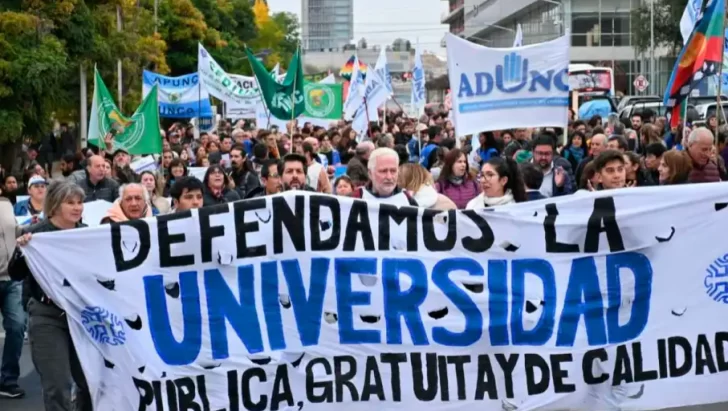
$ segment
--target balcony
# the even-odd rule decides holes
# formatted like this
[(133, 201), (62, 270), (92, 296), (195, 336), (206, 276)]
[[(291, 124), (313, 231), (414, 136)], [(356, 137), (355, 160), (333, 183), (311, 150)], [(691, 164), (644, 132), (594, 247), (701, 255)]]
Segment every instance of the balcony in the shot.
[(449, 12), (442, 14), (441, 19), (441, 23), (446, 24), (450, 22), (451, 20), (459, 15), (462, 15), (464, 10), (464, 0), (451, 0), (449, 3)]

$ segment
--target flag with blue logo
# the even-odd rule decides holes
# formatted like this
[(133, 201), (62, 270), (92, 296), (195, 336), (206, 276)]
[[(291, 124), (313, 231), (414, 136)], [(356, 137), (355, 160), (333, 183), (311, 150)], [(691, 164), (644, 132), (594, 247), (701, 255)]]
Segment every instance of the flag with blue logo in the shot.
[(569, 34), (548, 42), (517, 48), (490, 48), (478, 45), (449, 33), (446, 37), (448, 72), (452, 93), (452, 109), (451, 114), (458, 137), (485, 131), (513, 128), (548, 127), (567, 127), (568, 88)]
[(152, 91), (153, 85), (158, 84), (158, 98), (160, 117), (171, 118), (212, 117), (212, 111), (210, 103), (208, 90), (204, 87), (200, 87), (199, 75), (196, 73), (175, 77), (170, 77), (144, 70), (143, 75), (143, 99)]
[(375, 69), (380, 77), (380, 78), (384, 80), (384, 84), (390, 96), (392, 95), (394, 91), (392, 86), (391, 75), (388, 68), (388, 62), (386, 54), (386, 47), (382, 47), (377, 61), (375, 67)]
[(358, 57), (355, 56), (347, 97), (344, 103), (344, 119), (349, 120), (353, 119), (356, 112), (363, 104), (365, 86), (363, 73), (359, 69), (359, 64)]
[(523, 33), (521, 24), (518, 24), (516, 33), (513, 45), (513, 47), (519, 47), (523, 46)]
[(425, 83), (425, 77), (424, 66), (422, 61), (421, 50), (420, 46), (418, 45), (416, 50), (413, 70), (412, 71), (412, 86), (411, 101), (412, 109), (419, 113), (424, 107), (426, 102)]

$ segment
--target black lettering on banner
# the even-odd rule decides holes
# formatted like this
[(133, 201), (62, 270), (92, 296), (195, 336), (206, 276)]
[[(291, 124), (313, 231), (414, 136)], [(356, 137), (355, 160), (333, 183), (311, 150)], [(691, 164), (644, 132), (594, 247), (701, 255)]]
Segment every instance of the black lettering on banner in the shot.
[[(332, 368), (328, 360), (319, 356), (308, 362), (305, 369), (306, 377), (306, 393), (307, 401), (312, 404), (321, 403), (333, 403), (333, 381), (315, 381), (315, 375), (313, 368), (319, 364), (323, 365), (325, 374), (328, 376), (332, 374)], [(317, 394), (315, 390), (322, 387), (323, 391), (321, 394)]]
[(546, 248), (546, 252), (551, 253), (579, 253), (579, 248), (578, 244), (561, 243), (557, 241), (557, 236), (555, 224), (557, 217), (559, 214), (556, 204), (550, 203), (545, 206), (546, 212), (546, 216), (544, 220), (544, 228)]
[(174, 234), (169, 234), (169, 222), (183, 220), (191, 217), (191, 211), (187, 210), (179, 213), (161, 215), (157, 217), (158, 230), (158, 236), (160, 263), (160, 268), (179, 267), (194, 264), (194, 255), (187, 255), (173, 256), (171, 248), (172, 244), (184, 243), (186, 237), (184, 233)]
[(259, 198), (245, 201), (233, 202), (236, 232), (237, 257), (239, 259), (265, 256), (267, 253), (265, 245), (261, 245), (252, 247), (247, 247), (247, 233), (254, 233), (259, 231), (259, 224), (257, 220), (248, 222), (245, 221), (245, 212), (263, 209), (266, 208), (266, 198)]
[[(251, 397), (251, 379), (255, 377), (262, 383), (267, 382), (267, 377), (265, 371), (261, 368), (253, 367), (247, 369), (243, 372), (240, 384), (242, 396), (243, 406), (247, 411), (264, 411), (268, 406), (268, 399), (266, 395), (261, 395), (258, 401), (255, 403)], [(236, 380), (235, 384), (237, 384)]]
[(555, 354), (550, 356), (551, 369), (554, 388), (554, 392), (557, 394), (575, 392), (577, 387), (573, 384), (567, 383), (565, 381), (569, 376), (568, 371), (561, 368), (563, 363), (569, 363), (573, 361), (573, 357), (569, 352), (564, 354)]
[(380, 361), (386, 364), (390, 364), (390, 369), (392, 397), (391, 401), (397, 402), (401, 401), (400, 374), (400, 363), (407, 363), (407, 356), (403, 353), (382, 353), (380, 356)]
[(157, 380), (156, 380), (152, 382), (152, 384), (155, 395), (155, 403), (157, 410), (161, 410), (164, 409), (162, 385), (161, 381)]
[(456, 355), (452, 356), (448, 356), (448, 364), (455, 364), (456, 385), (457, 383), (458, 400), (466, 400), (466, 382), (464, 372), (464, 365), (471, 362), (471, 358), (470, 355)]
[(172, 380), (166, 380), (165, 383), (168, 401), (168, 408), (171, 410), (179, 410), (178, 403), (178, 399), (176, 386)]
[(462, 238), (462, 245), (467, 250), (474, 253), (480, 253), (489, 250), (493, 245), (495, 238), (492, 229), (486, 219), (481, 216), (474, 210), (463, 210), (462, 214), (468, 217), (476, 226), (482, 234), (480, 238), (466, 237)]
[(230, 411), (239, 411), (239, 405), (240, 401), (238, 385), (238, 371), (234, 369), (227, 372), (227, 381), (228, 397), (228, 401), (230, 405)]
[[(673, 378), (681, 377), (688, 374), (693, 364), (692, 348), (690, 343), (686, 338), (679, 336), (669, 337), (667, 342), (668, 346), (669, 360), (669, 369), (670, 377)], [(677, 351), (678, 347), (683, 351), (682, 354), (684, 361), (682, 365), (678, 365), (678, 360), (679, 356)]]
[(364, 251), (375, 251), (375, 247), (369, 217), (367, 203), (363, 201), (354, 201), (351, 205), (349, 216), (346, 227), (342, 251), (355, 251), (358, 237), (360, 234), (363, 244)]
[(201, 252), (202, 263), (208, 263), (213, 261), (212, 250), (212, 239), (218, 237), (223, 237), (225, 234), (225, 227), (222, 225), (210, 226), (210, 217), (213, 215), (223, 214), (229, 212), (229, 206), (225, 203), (199, 209), (198, 214), (200, 222)]
[(447, 234), (445, 239), (441, 240), (436, 237), (434, 221), (435, 217), (443, 213), (441, 212), (443, 211), (431, 209), (424, 209), (422, 218), (423, 240), (426, 249), (433, 252), (444, 251), (448, 251), (454, 248), (457, 238), (457, 215), (456, 210), (451, 210), (447, 211)]
[[(121, 223), (111, 223), (111, 238), (113, 255), (117, 272), (121, 272), (135, 268), (141, 265), (148, 256), (151, 246), (149, 225), (143, 220), (132, 220)], [(138, 232), (139, 240), (138, 253), (131, 260), (125, 260), (122, 248), (121, 231), (122, 226), (132, 227)]]
[(504, 374), (505, 381), (506, 395), (507, 398), (514, 398), (513, 377), (513, 373), (518, 362), (519, 354), (515, 353), (506, 357), (505, 354), (495, 354), (495, 357)]
[(616, 222), (616, 211), (613, 197), (595, 198), (593, 211), (588, 221), (587, 230), (584, 248), (584, 253), (598, 253), (600, 234), (605, 231), (611, 253), (618, 252), (625, 250), (620, 229)]
[(696, 375), (703, 375), (707, 367), (708, 372), (712, 374), (717, 373), (717, 369), (710, 345), (705, 334), (699, 334), (697, 341), (697, 346), (695, 350), (696, 357), (695, 362)]
[[(425, 354), (427, 364), (426, 369), (422, 367), (422, 353), (410, 353), (410, 360), (412, 368), (413, 389), (416, 398), (420, 401), (430, 402), (434, 400), (436, 396), (438, 387), (438, 378), (437, 357), (437, 353), (429, 353)], [(425, 388), (424, 383), (425, 374), (427, 379), (427, 388)]]
[(376, 358), (373, 356), (368, 356), (366, 360), (364, 385), (362, 389), (361, 398), (361, 402), (368, 402), (372, 396), (376, 396), (380, 401), (384, 401), (385, 399), (383, 384), (381, 374), (379, 370)]
[(632, 353), (634, 368), (634, 378), (635, 382), (642, 382), (655, 380), (658, 378), (658, 374), (657, 370), (650, 370), (648, 371), (644, 370), (644, 359), (642, 353), (641, 346), (641, 342), (633, 342), (632, 345)]
[[(344, 394), (344, 386), (346, 386), (351, 396), (351, 401), (355, 402), (359, 400), (359, 395), (355, 385), (350, 381), (356, 376), (357, 368), (356, 362), (353, 356), (336, 356), (334, 359), (334, 374), (336, 393), (336, 402), (340, 403), (345, 401)], [(348, 366), (348, 371), (345, 373), (342, 372), (342, 366), (345, 362)]]
[(439, 388), (441, 396), (441, 401), (450, 401), (449, 394), (449, 384), (447, 362), (447, 356), (438, 356)]
[[(540, 355), (534, 354), (525, 354), (524, 357), (526, 372), (526, 381), (528, 396), (542, 394), (548, 390), (550, 383), (550, 373), (548, 364)], [(536, 369), (538, 369), (540, 374), (540, 379), (536, 380)]]
[(296, 252), (301, 252), (305, 251), (305, 232), (304, 228), (305, 198), (302, 196), (295, 196), (294, 201), (294, 205), (295, 211), (291, 209), (288, 202), (285, 197), (273, 197), (272, 202), (271, 209), (274, 210), (272, 218), (273, 230), (273, 247), (275, 255), (284, 253), (283, 246), (283, 225), (289, 234), (290, 239)]
[[(150, 383), (144, 380), (139, 379), (132, 377), (132, 379), (136, 388), (139, 393), (139, 402), (138, 411), (144, 411), (150, 406), (154, 403), (155, 396), (153, 387)], [(161, 409), (158, 403), (157, 405), (157, 409)]]
[(195, 384), (193, 379), (189, 377), (183, 377), (175, 380), (175, 384), (177, 388), (177, 393), (179, 400), (179, 411), (185, 411), (189, 410), (194, 411), (202, 411), (200, 405), (195, 401), (196, 393)]
[(658, 356), (659, 362), (658, 360), (659, 370), (659, 378), (664, 379), (669, 377), (668, 365), (667, 354), (667, 345), (665, 339), (658, 339), (657, 343), (658, 347)]
[(202, 407), (203, 411), (209, 411), (210, 409), (209, 400), (207, 395), (205, 375), (198, 375), (196, 379), (197, 383), (198, 393), (202, 402)]
[(391, 221), (394, 221), (397, 225), (401, 225), (406, 219), (407, 247), (407, 251), (417, 251), (418, 242), (417, 239), (417, 225), (418, 209), (410, 206), (404, 207), (398, 207), (393, 205), (381, 203), (380, 207), (378, 220), (379, 224), (379, 251), (390, 251), (391, 233)]
[(487, 391), (489, 399), (494, 400), (498, 399), (497, 384), (495, 375), (493, 371), (489, 355), (483, 354), (478, 356), (478, 361), (477, 378), (475, 394), (475, 400), (484, 400), (484, 395)]
[(294, 405), (294, 401), (289, 379), (288, 370), (288, 364), (280, 364), (277, 368), (275, 376), (271, 398), (270, 411), (277, 411), (281, 409), (280, 404), (285, 403), (286, 407), (291, 407)]
[(715, 336), (715, 346), (717, 361), (717, 367), (719, 372), (723, 372), (728, 371), (728, 360), (726, 357), (726, 352), (728, 352), (728, 347), (726, 347), (726, 343), (728, 343), (728, 332), (717, 332)]
[[(607, 372), (603, 371), (602, 362), (606, 362), (608, 359), (607, 351), (603, 348), (597, 348), (599, 349), (590, 350), (586, 352), (582, 360), (582, 372), (585, 383), (589, 385), (597, 385), (606, 382), (610, 376)], [(596, 369), (601, 371), (600, 375), (595, 375), (594, 370)]]
[(626, 345), (620, 345), (616, 347), (614, 371), (612, 382), (612, 386), (618, 386), (624, 383), (630, 383), (634, 382), (630, 357)]
[[(330, 251), (336, 249), (339, 243), (341, 235), (341, 211), (340, 204), (335, 197), (323, 196), (310, 196), (310, 211), (309, 216), (311, 241), (311, 251)], [(332, 221), (330, 230), (331, 236), (325, 240), (321, 240), (321, 234), (323, 230), (321, 226), (320, 216), (322, 207), (327, 207), (331, 212)]]

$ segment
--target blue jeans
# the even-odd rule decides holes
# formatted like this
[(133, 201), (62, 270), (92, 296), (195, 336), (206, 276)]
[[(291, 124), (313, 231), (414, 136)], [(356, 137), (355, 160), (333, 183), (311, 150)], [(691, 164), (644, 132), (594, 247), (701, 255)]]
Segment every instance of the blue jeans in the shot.
[(0, 281), (0, 312), (3, 318), (3, 327), (6, 333), (2, 359), (2, 364), (0, 368), (0, 386), (17, 384), (20, 372), (19, 362), (21, 357), (24, 341), (24, 336), (26, 328), (26, 314), (22, 305), (22, 293), (23, 283), (20, 281)]

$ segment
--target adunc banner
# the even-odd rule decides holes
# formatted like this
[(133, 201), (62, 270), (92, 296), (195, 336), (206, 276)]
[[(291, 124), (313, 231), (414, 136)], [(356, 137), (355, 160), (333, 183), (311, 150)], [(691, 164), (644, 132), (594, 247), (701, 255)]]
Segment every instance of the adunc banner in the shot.
[(452, 112), (457, 136), (463, 136), (491, 130), (550, 126), (567, 127), (568, 91), (569, 34), (548, 42), (516, 48), (489, 48), (478, 45), (448, 33), (446, 36), (449, 80), (452, 88)]
[(170, 77), (158, 74), (150, 71), (144, 70), (143, 75), (143, 97), (147, 96), (154, 84), (158, 85), (158, 96), (160, 117), (167, 118), (178, 118), (209, 117), (213, 117), (209, 98), (209, 94), (206, 87), (201, 87), (199, 80), (199, 74), (195, 73), (176, 77)]
[(728, 228), (728, 197), (723, 183), (607, 191), (484, 210), (444, 211), (395, 206), (303, 192), (292, 192), (125, 223), (35, 235), (24, 251), (32, 272), (51, 299), (65, 309), (70, 329), (97, 410), (411, 410), (648, 410), (728, 401), (726, 389), (728, 334), (723, 320), (728, 312), (728, 258), (724, 238)]

